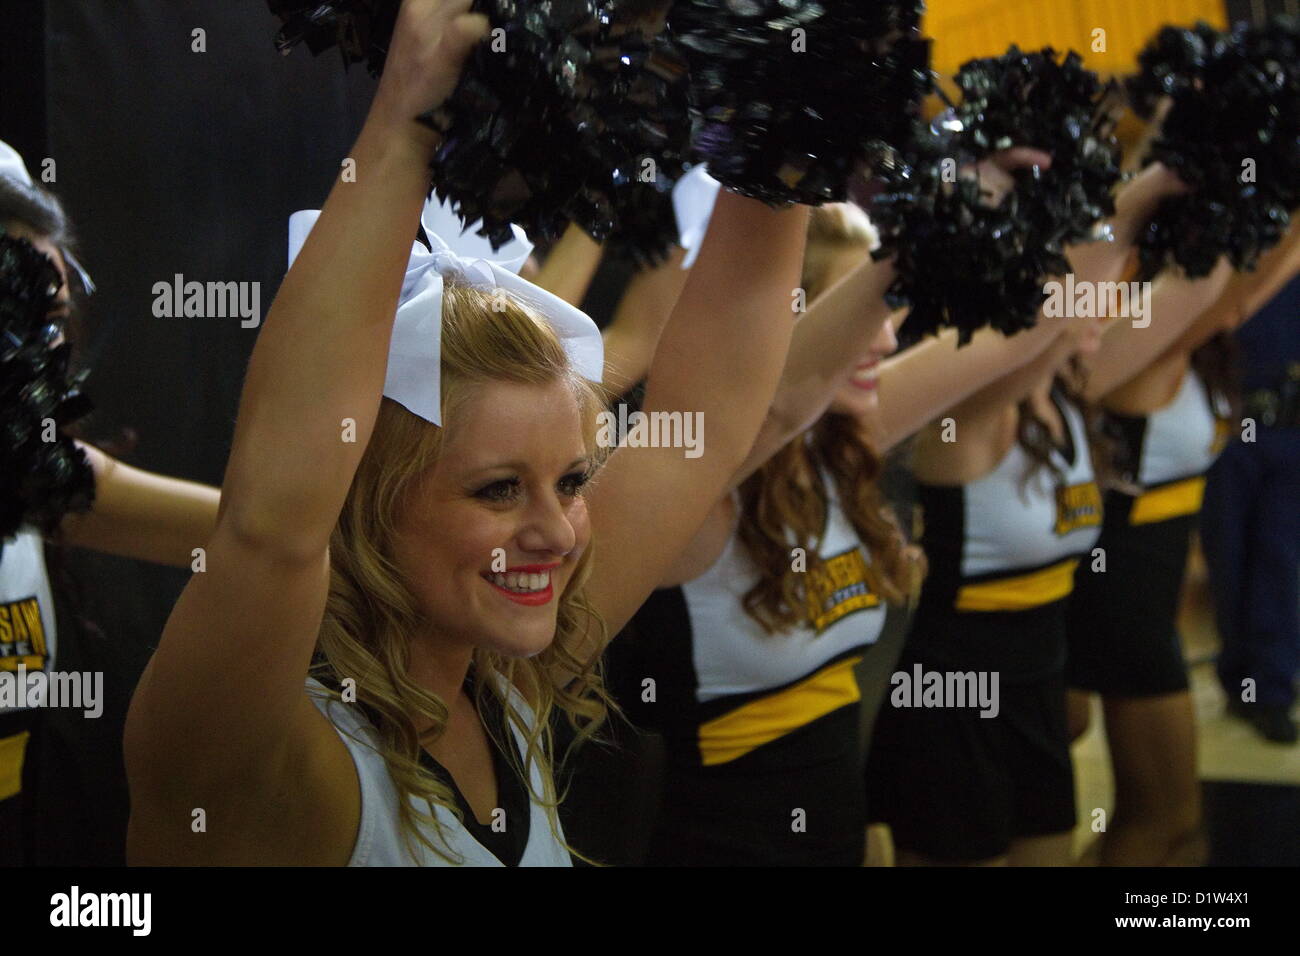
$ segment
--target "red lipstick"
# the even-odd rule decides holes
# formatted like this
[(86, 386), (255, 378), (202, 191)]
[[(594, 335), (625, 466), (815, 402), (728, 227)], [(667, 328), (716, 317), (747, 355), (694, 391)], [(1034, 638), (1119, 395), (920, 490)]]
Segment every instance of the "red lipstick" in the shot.
[(551, 572), (560, 567), (564, 562), (557, 562), (549, 564), (520, 565), (508, 568), (506, 572), (483, 572), (482, 578), (500, 594), (517, 603), (526, 606), (539, 606), (549, 603), (554, 596), (554, 586), (549, 581), (545, 588), (534, 592), (522, 593), (505, 588), (495, 583), (490, 576), (495, 573), (536, 573)]

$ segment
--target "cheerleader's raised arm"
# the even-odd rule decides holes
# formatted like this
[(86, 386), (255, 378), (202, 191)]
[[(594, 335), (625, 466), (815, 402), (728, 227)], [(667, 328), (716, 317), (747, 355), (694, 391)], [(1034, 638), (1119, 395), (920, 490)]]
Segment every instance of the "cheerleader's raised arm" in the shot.
[[(484, 17), (468, 14), (470, 0), (405, 0), (396, 29), (387, 69), (354, 152), (356, 182), (337, 182), (309, 239), (286, 278), (257, 341), (246, 379), (215, 532), (208, 544), (206, 570), (190, 579), (134, 696), (126, 727), (125, 748), (132, 803), (128, 850), (133, 862), (345, 862), (356, 833), (340, 820), (355, 819), (357, 794), (347, 755), (303, 692), (330, 582), (329, 540), (379, 410), (395, 308), (428, 185), (428, 165), (437, 137), (413, 118), (438, 105), (452, 91), (466, 54), (488, 28)], [(186, 820), (202, 807), (211, 828), (197, 835)]]
[(593, 573), (589, 591), (611, 635), (621, 628), (654, 588), (690, 540), (749, 452), (776, 390), (794, 326), (791, 291), (798, 285), (807, 225), (806, 207), (773, 210), (757, 201), (723, 191), (718, 199), (703, 247), (656, 348), (648, 379), (643, 413), (692, 414), (703, 426), (699, 456), (688, 457), (682, 448), (620, 447), (610, 458), (589, 495), (593, 527), (602, 555)]

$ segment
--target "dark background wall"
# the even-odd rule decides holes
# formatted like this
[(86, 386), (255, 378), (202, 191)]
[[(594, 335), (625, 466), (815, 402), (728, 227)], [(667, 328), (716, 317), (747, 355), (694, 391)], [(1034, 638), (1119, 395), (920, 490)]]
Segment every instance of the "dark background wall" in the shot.
[[(218, 485), (224, 471), (244, 370), (258, 331), (233, 318), (155, 318), (153, 285), (182, 273), (188, 281), (260, 281), (263, 316), (285, 270), (287, 218), (295, 209), (319, 207), (362, 122), (375, 84), (363, 69), (345, 72), (336, 54), (315, 59), (303, 48), (283, 58), (271, 43), (277, 23), (258, 0), (0, 0), (0, 138), (19, 148), (36, 177), (46, 156), (55, 160), (56, 179), (45, 185), (63, 199), (80, 237), (81, 257), (100, 289), (86, 304), (81, 358), (93, 369), (87, 388), (98, 408), (83, 434), (94, 442), (117, 439), (128, 429), (136, 441), (124, 460), (147, 469)], [(52, 559), (70, 568), (81, 600), (59, 602), (60, 670), (102, 670), (106, 675), (106, 715), (95, 722), (49, 711), (39, 758), (42, 804), (39, 860), (49, 863), (119, 863), (127, 803), (120, 765), (121, 725), (134, 683), (189, 573), (70, 549)], [(195, 28), (206, 31), (206, 53), (192, 50)], [(77, 626), (78, 612), (98, 627)]]
[[(360, 69), (345, 73), (335, 55), (315, 59), (304, 49), (282, 57), (271, 44), (277, 23), (261, 2), (209, 0), (45, 0), (46, 152), (26, 155), (31, 169), (46, 155), (58, 164), (54, 189), (65, 202), (80, 234), (83, 259), (100, 288), (87, 305), (88, 350), (93, 370), (88, 388), (99, 409), (87, 432), (92, 438), (112, 437), (129, 428), (138, 439), (129, 460), (140, 467), (217, 484), (224, 468), (245, 366), (257, 333), (234, 318), (155, 318), (153, 284), (182, 273), (188, 281), (259, 281), (264, 314), (285, 270), (287, 216), (297, 208), (319, 207), (363, 120), (374, 82)], [(110, 558), (77, 559), (105, 631), (154, 639), (185, 579), (185, 573)], [(192, 51), (194, 29), (206, 32), (206, 52)]]

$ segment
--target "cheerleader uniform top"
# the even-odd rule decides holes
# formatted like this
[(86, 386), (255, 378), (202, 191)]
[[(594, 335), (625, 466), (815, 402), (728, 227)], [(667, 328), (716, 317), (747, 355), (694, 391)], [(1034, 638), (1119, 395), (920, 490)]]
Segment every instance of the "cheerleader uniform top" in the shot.
[(782, 633), (769, 634), (743, 609), (744, 594), (760, 579), (758, 570), (734, 532), (720, 557), (704, 574), (678, 587), (656, 590), (635, 616), (626, 635), (613, 641), (607, 661), (611, 684), (630, 720), (664, 734), (668, 767), (663, 806), (652, 839), (651, 862), (762, 865), (832, 862), (860, 865), (865, 810), (860, 782), (860, 693), (854, 667), (881, 635), (886, 607), (868, 583), (869, 557), (828, 482), (827, 518), (820, 539), (812, 546), (822, 563), (808, 561), (802, 624)]
[[(333, 725), (353, 759), (361, 790), (361, 815), (349, 866), (572, 866), (571, 858), (563, 844), (558, 819), (553, 828), (549, 810), (533, 799), (493, 738), (512, 743), (517, 758), (526, 751), (525, 733), (506, 717), (494, 694), (484, 694), (484, 718), (494, 724), (489, 740), (498, 787), (499, 813), (494, 813), (496, 826), (479, 824), (450, 775), (427, 754), (421, 753), (423, 765), (450, 786), (464, 822), (443, 805), (434, 805), (434, 814), (442, 827), (441, 834), (429, 826), (425, 832), (432, 843), (450, 852), (450, 860), (414, 840), (409, 848), (399, 817), (399, 794), (378, 749), (378, 734), (358, 703), (345, 703), (313, 677), (307, 680), (307, 691), (314, 704)], [(515, 688), (502, 681), (514, 709), (527, 723), (535, 720), (532, 710)], [(534, 760), (528, 767), (532, 790), (543, 794), (543, 771)], [(407, 796), (413, 806), (428, 812), (428, 805)]]
[[(21, 664), (28, 673), (52, 670), (56, 644), (56, 636), (53, 598), (44, 558), (44, 541), (42, 535), (33, 528), (21, 528), (15, 536), (0, 542), (0, 674), (16, 676)], [(0, 702), (0, 714), (14, 712), (20, 709)]]
[(1102, 518), (1102, 498), (1094, 475), (1083, 417), (1072, 404), (1053, 391), (1052, 400), (1063, 420), (1066, 447), (1051, 449), (1052, 467), (1031, 468), (1032, 459), (1017, 441), (990, 474), (960, 486), (917, 485), (923, 528), (920, 538), (930, 564), (905, 654), (941, 669), (998, 671), (1002, 681), (1033, 681), (1059, 670), (1065, 665), (1065, 603), (1073, 588), (1076, 567), (1098, 540)]
[[(1228, 410), (1224, 401), (1211, 398), (1199, 374), (1188, 370), (1173, 401), (1149, 415), (1135, 417), (1110, 414), (1109, 419), (1123, 446), (1125, 478), (1143, 490), (1137, 498), (1116, 492), (1108, 495), (1106, 528), (1116, 525), (1141, 526), (1194, 517), (1200, 511), (1206, 473), (1226, 444), (1229, 436)], [(1115, 504), (1113, 520), (1110, 502)]]
[[(1175, 624), (1192, 534), (1198, 519), (1205, 483), (1205, 474), (1229, 438), (1228, 408), (1222, 399), (1212, 399), (1198, 373), (1188, 370), (1172, 403), (1146, 416), (1108, 415), (1108, 430), (1119, 439), (1120, 455), (1117, 463), (1124, 478), (1141, 491), (1135, 496), (1113, 488), (1106, 494), (1104, 527), (1100, 542), (1106, 556), (1106, 572), (1096, 574), (1087, 563), (1079, 568), (1070, 622), (1072, 670), (1078, 657), (1078, 676), (1086, 687), (1097, 682), (1097, 675), (1118, 680), (1118, 675), (1102, 673), (1120, 666), (1119, 655), (1135, 652), (1102, 640), (1106, 635), (1127, 643), (1159, 636), (1167, 637), (1172, 656), (1162, 680), (1181, 684), (1183, 677)], [(1132, 672), (1139, 664), (1131, 660), (1124, 667)], [(1114, 658), (1108, 668), (1102, 657)]]

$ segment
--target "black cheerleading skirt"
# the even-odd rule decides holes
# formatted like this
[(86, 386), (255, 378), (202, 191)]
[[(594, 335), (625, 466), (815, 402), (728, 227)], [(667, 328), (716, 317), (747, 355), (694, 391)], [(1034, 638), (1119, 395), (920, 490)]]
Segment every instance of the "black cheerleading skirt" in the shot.
[(924, 599), (896, 672), (972, 672), (998, 676), (997, 712), (988, 714), (976, 706), (909, 706), (890, 695), (884, 700), (874, 731), (866, 773), (869, 819), (890, 824), (896, 847), (942, 862), (976, 862), (1005, 854), (1014, 839), (1065, 833), (1074, 827), (1076, 810), (1065, 706), (1064, 661), (1064, 600), (1018, 612), (964, 613), (925, 604)]
[(1105, 572), (1094, 572), (1086, 561), (1080, 565), (1067, 615), (1067, 655), (1066, 682), (1069, 687), (1115, 697), (1141, 697), (1162, 695), (1188, 690), (1188, 678), (1176, 622), (1192, 533), (1197, 523), (1197, 515), (1187, 515), (1147, 524), (1128, 524), (1128, 508), (1113, 507), (1108, 497), (1107, 518), (1098, 546), (1105, 550)]
[(676, 866), (861, 866), (865, 854), (866, 796), (860, 784), (861, 763), (857, 745), (860, 714), (857, 704), (839, 708), (777, 740), (725, 764), (701, 767), (690, 752), (690, 741), (669, 742), (669, 760), (662, 802), (651, 839), (647, 862), (651, 865)]

